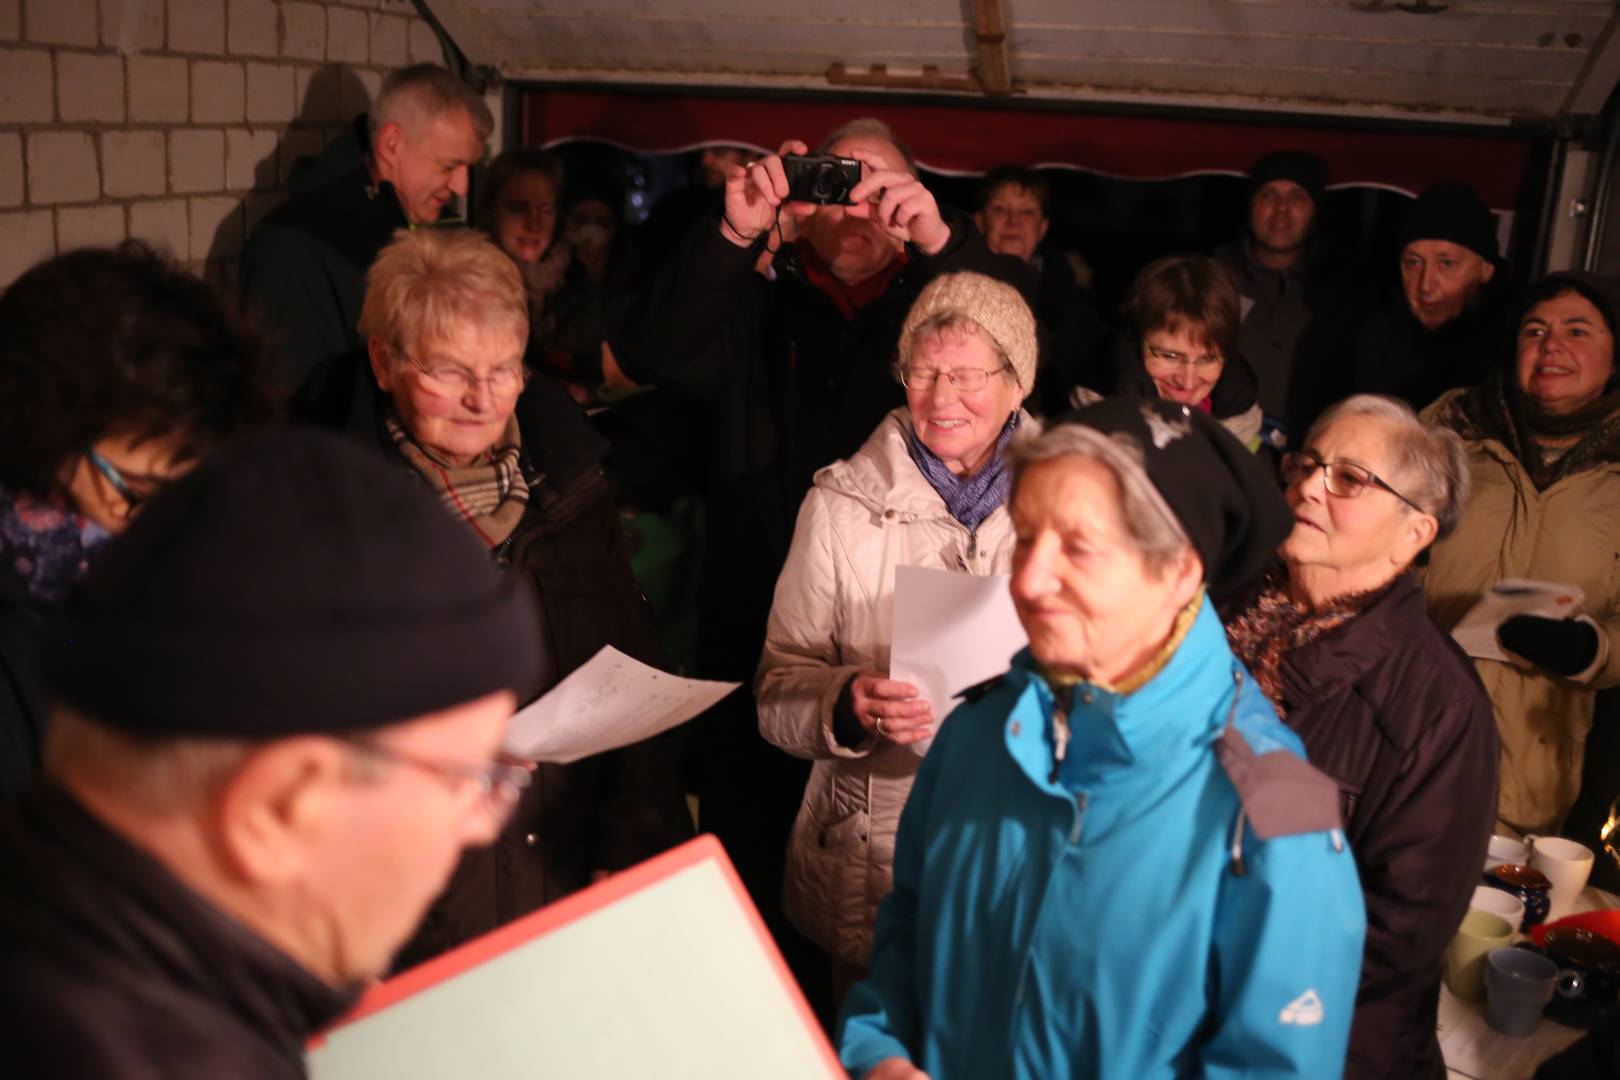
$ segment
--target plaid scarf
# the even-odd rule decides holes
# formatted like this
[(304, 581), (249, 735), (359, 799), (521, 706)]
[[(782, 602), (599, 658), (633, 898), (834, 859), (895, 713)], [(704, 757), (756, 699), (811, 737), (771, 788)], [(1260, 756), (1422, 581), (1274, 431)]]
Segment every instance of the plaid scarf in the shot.
[(1292, 652), (1315, 641), (1359, 614), (1391, 586), (1386, 585), (1366, 592), (1337, 597), (1320, 611), (1296, 605), (1287, 594), (1287, 568), (1279, 562), (1270, 570), (1242, 613), (1227, 621), (1227, 634), (1232, 651), (1247, 667), (1280, 718), (1286, 715), (1281, 674), (1282, 661)]
[(394, 411), (385, 417), (386, 428), (401, 456), (410, 463), (438, 494), (442, 502), (468, 524), (490, 549), (498, 548), (513, 532), (526, 511), (530, 491), (521, 467), (521, 437), (516, 417), (510, 419), (500, 439), (471, 466), (451, 466), (441, 461), (424, 448), (405, 430)]

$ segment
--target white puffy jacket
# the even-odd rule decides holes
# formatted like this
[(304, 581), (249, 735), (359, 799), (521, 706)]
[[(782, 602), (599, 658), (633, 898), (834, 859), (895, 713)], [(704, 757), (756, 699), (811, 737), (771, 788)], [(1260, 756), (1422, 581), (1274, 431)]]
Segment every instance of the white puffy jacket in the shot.
[[(907, 408), (891, 412), (854, 456), (819, 470), (801, 508), (788, 558), (777, 584), (756, 689), (761, 734), (784, 751), (816, 761), (791, 835), (784, 884), (784, 906), (789, 919), (809, 938), (847, 964), (866, 966), (877, 905), (890, 889), (895, 831), (921, 757), (916, 749), (873, 738), (850, 749), (836, 742), (832, 725), (833, 709), (844, 686), (860, 671), (888, 672), (895, 568), (903, 564), (983, 574), (1008, 573), (1014, 548), (1007, 507), (999, 507), (973, 532), (954, 519), (907, 452), (905, 430), (911, 425)], [(1034, 421), (1024, 414), (1020, 428), (1033, 429)]]

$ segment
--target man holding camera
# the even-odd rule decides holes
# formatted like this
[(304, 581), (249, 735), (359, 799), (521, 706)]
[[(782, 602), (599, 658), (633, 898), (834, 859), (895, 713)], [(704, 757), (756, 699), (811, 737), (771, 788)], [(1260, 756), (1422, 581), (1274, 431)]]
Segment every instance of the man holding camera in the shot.
[[(707, 539), (698, 662), (702, 675), (752, 681), (775, 582), (791, 539), (796, 512), (816, 469), (853, 453), (890, 410), (905, 400), (890, 368), (900, 326), (916, 295), (937, 273), (972, 269), (1011, 281), (1032, 294), (1033, 275), (1021, 260), (991, 254), (967, 215), (942, 210), (918, 177), (911, 155), (882, 121), (861, 118), (823, 139), (819, 152), (841, 160), (794, 160), (809, 152), (805, 143), (789, 139), (778, 154), (729, 170), (722, 213), (695, 228), (652, 284), (635, 322), (610, 335), (612, 353), (631, 380), (653, 384), (701, 414), (712, 436), (705, 489)], [(783, 850), (805, 777), (805, 765), (767, 746), (757, 734), (751, 699), (735, 695), (728, 716), (711, 719), (697, 757), (702, 825), (719, 833), (774, 931), (786, 928), (777, 918)], [(753, 272), (757, 258), (768, 248), (776, 252), (766, 275)], [(783, 245), (780, 224), (798, 221), (798, 240)]]

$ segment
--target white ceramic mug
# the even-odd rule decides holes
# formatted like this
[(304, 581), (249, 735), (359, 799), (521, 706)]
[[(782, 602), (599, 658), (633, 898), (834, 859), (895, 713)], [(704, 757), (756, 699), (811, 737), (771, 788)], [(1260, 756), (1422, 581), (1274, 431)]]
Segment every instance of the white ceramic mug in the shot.
[(1516, 933), (1522, 928), (1525, 912), (1524, 902), (1518, 897), (1502, 889), (1482, 885), (1476, 887), (1469, 904), (1469, 909), (1487, 911), (1500, 916), (1511, 924)]
[(1586, 885), (1594, 863), (1594, 852), (1579, 843), (1558, 837), (1527, 837), (1531, 850), (1529, 865), (1546, 875), (1552, 884), (1547, 922), (1552, 922), (1572, 913)]
[(1487, 857), (1483, 868), (1488, 871), (1499, 865), (1508, 864), (1525, 864), (1529, 862), (1530, 850), (1526, 843), (1516, 839), (1499, 835), (1492, 835), (1489, 841)]

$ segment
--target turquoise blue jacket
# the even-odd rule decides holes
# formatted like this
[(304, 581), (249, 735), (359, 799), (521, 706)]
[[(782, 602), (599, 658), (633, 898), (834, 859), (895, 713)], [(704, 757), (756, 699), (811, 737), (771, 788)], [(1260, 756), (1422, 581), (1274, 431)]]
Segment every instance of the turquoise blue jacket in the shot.
[(892, 892), (880, 907), (869, 977), (848, 993), (836, 1034), (842, 1062), (856, 1078), (889, 1056), (906, 1056), (936, 1080), (1216, 1077), (1338, 1077), (1341, 1073), (1362, 956), (1365, 911), (1354, 863), (1339, 831), (1336, 787), (1303, 762), (1303, 750), (1231, 654), (1219, 621), (1206, 602), (1177, 652), (1147, 684), (1124, 698), (1083, 683), (1074, 690), (1067, 755), (1054, 762), (1054, 697), (1026, 650), (994, 688), (951, 714), (922, 766), (899, 825)]

